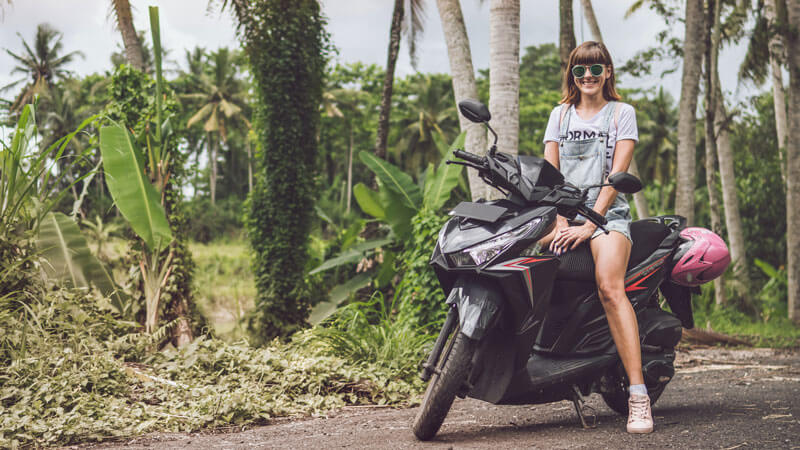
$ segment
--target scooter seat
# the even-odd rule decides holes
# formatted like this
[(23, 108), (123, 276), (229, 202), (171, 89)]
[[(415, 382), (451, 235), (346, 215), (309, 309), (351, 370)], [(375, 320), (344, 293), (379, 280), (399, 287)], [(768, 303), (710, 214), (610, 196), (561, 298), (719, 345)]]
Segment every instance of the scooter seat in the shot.
[[(658, 222), (649, 220), (642, 220), (631, 223), (630, 228), (633, 244), (627, 269), (629, 270), (648, 258), (671, 232), (670, 228)], [(589, 244), (587, 242), (582, 244), (577, 248), (564, 254), (560, 258), (560, 264), (555, 278), (562, 280), (589, 281), (595, 281), (595, 268)]]

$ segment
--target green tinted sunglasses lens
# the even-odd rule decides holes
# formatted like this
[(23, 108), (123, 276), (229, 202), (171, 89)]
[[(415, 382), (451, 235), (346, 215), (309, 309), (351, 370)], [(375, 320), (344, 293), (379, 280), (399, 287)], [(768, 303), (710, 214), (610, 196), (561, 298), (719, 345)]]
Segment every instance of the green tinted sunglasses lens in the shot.
[(593, 77), (594, 76), (600, 76), (603, 72), (604, 68), (603, 65), (599, 64), (594, 64), (589, 67), (589, 70)]
[(577, 65), (572, 68), (572, 74), (577, 78), (581, 78), (585, 75), (586, 71), (586, 67), (581, 65)]

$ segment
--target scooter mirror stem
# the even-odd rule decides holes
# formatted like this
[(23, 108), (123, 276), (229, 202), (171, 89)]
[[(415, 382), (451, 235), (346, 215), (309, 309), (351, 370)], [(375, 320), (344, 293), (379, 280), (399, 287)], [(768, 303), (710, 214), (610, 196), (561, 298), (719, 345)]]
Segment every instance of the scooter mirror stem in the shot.
[(494, 155), (496, 151), (496, 145), (498, 141), (498, 136), (496, 132), (492, 129), (488, 122), (484, 122), (485, 125), (489, 131), (493, 134), (494, 138), (494, 142), (491, 148), (490, 149), (490, 156), (494, 156)]

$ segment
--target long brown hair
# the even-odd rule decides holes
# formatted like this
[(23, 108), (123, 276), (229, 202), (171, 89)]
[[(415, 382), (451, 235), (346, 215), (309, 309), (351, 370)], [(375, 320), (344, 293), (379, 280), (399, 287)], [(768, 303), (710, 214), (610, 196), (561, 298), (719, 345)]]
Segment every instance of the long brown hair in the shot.
[(610, 54), (603, 42), (587, 41), (572, 50), (569, 56), (568, 64), (563, 75), (562, 96), (560, 103), (573, 104), (577, 105), (581, 99), (581, 95), (580, 91), (575, 84), (575, 80), (571, 70), (574, 65), (581, 65), (602, 64), (611, 67), (610, 74), (606, 79), (603, 89), (603, 96), (605, 100), (609, 101), (622, 99), (615, 89), (615, 72)]

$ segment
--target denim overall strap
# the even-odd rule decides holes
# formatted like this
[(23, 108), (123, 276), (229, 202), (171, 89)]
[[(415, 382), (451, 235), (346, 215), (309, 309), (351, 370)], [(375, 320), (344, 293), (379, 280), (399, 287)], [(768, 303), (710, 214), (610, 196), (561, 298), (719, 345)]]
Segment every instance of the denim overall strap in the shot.
[[(614, 120), (617, 102), (611, 100), (606, 107), (607, 109), (600, 129), (600, 133), (603, 138), (604, 148), (604, 153), (614, 149), (610, 149), (609, 143), (611, 127)], [(603, 183), (608, 176), (610, 168), (608, 167), (608, 163), (604, 154), (603, 177)]]
[[(569, 104), (562, 104), (559, 113), (559, 126), (560, 124), (559, 133), (559, 145), (562, 146), (566, 140), (568, 131), (570, 118), (573, 105)], [(564, 112), (565, 107), (568, 109)]]

